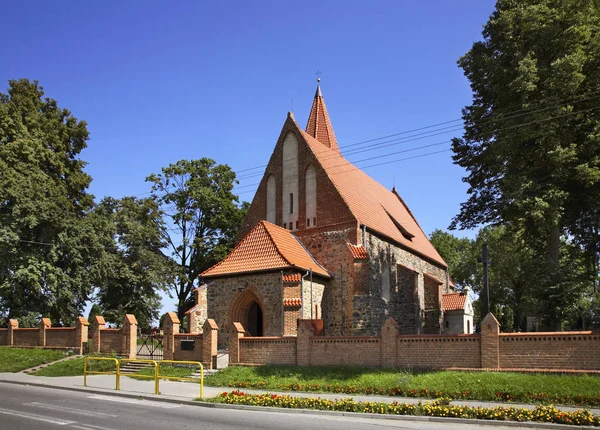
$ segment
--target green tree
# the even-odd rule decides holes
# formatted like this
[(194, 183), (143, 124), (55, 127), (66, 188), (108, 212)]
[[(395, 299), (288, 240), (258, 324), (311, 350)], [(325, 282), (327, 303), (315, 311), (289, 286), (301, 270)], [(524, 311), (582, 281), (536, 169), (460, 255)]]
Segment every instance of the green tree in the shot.
[(449, 275), (460, 291), (466, 287), (472, 290), (482, 281), (478, 278), (476, 250), (474, 246), (474, 241), (467, 238), (459, 238), (450, 233), (437, 229), (432, 232), (430, 236), (430, 240), (436, 249), (448, 265)]
[(54, 324), (71, 324), (82, 311), (91, 291), (90, 267), (98, 255), (97, 238), (86, 217), (93, 205), (93, 196), (86, 192), (92, 178), (82, 170), (86, 164), (78, 157), (88, 141), (86, 122), (77, 120), (67, 109), (60, 108), (55, 100), (43, 97), (43, 89), (36, 83), (24, 79), (9, 81), (8, 94), (0, 94), (0, 310), (5, 318), (19, 317), (31, 314), (50, 317)]
[(233, 246), (235, 237), (247, 208), (246, 204), (238, 205), (238, 198), (232, 191), (236, 183), (235, 174), (229, 166), (220, 164), (209, 158), (203, 158), (198, 160), (182, 160), (163, 168), (161, 174), (152, 174), (146, 180), (152, 183), (153, 198), (161, 207), (167, 218), (167, 224), (173, 227), (167, 230), (167, 243), (174, 259), (178, 265), (175, 281), (170, 285), (170, 291), (178, 298), (177, 313), (181, 321), (187, 308), (185, 304), (198, 280), (199, 274), (226, 256)]
[(100, 307), (96, 302), (92, 306), (88, 315), (88, 322), (90, 325), (93, 324), (96, 316), (102, 316), (102, 311)]
[[(600, 6), (595, 1), (563, 0), (499, 0), (483, 32), (484, 40), (473, 45), (471, 49), (459, 62), (471, 84), (474, 103), (463, 110), (465, 129), (464, 137), (453, 141), (454, 161), (468, 171), (469, 196), (450, 227), (472, 228), (483, 223), (510, 224), (522, 232), (531, 249), (542, 249), (546, 257), (545, 275), (538, 280), (548, 288), (562, 288), (560, 249), (561, 235), (573, 236), (587, 249), (589, 255), (598, 250), (598, 235), (586, 234), (600, 212), (600, 108)], [(554, 315), (553, 325), (557, 329), (561, 322)]]
[(96, 271), (98, 278), (96, 285), (97, 289), (97, 300), (107, 322), (120, 324), (127, 313), (135, 315), (140, 328), (148, 328), (158, 318), (161, 300), (159, 292), (172, 282), (175, 267), (171, 259), (165, 256), (161, 250), (166, 247), (166, 227), (157, 203), (152, 198), (138, 199), (131, 196), (120, 199), (104, 198), (95, 210), (97, 216), (109, 221), (105, 225), (108, 230), (103, 236), (106, 241), (102, 258), (97, 262)]

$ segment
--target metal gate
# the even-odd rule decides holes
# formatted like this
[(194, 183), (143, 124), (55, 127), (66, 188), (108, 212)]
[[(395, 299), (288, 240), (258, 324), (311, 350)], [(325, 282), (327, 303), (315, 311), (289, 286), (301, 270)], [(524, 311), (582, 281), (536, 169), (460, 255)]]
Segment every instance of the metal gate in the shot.
[(138, 346), (137, 357), (141, 359), (162, 360), (163, 358), (163, 336), (159, 334), (153, 334), (142, 334), (138, 336)]

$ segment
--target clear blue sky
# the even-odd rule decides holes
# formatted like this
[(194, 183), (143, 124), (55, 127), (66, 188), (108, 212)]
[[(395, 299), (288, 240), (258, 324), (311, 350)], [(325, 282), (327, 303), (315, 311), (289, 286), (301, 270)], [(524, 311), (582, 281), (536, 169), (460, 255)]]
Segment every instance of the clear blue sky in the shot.
[[(87, 123), (92, 136), (81, 158), (89, 163), (86, 169), (93, 179), (90, 191), (98, 198), (141, 194), (150, 191), (144, 177), (177, 160), (210, 157), (239, 171), (267, 163), (292, 102), (296, 119), (304, 128), (316, 86), (316, 70), (322, 70), (322, 90), (342, 153), (346, 145), (461, 118), (461, 108), (471, 102), (470, 86), (455, 62), (481, 37), (482, 27), (495, 6), (493, 0), (431, 1), (418, 2), (400, 1), (248, 1), (224, 2), (106, 1), (98, 2), (5, 2), (2, 7), (0, 58), (0, 92), (6, 92), (9, 79), (26, 78), (39, 80), (47, 94)], [(465, 172), (452, 164), (451, 151), (369, 168), (365, 171), (390, 189), (394, 183), (427, 234), (437, 228), (445, 230), (466, 197)], [(456, 131), (347, 156), (352, 161), (448, 141), (444, 144), (356, 164), (360, 167), (450, 148), (449, 139), (462, 133)], [(260, 176), (243, 179), (238, 190), (242, 200), (251, 200)]]

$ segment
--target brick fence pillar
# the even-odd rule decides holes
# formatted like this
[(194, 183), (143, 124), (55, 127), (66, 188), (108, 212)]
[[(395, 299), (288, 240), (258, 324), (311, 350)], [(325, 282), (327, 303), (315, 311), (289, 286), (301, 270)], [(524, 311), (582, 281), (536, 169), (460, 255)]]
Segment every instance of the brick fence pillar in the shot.
[(233, 322), (233, 329), (229, 337), (229, 364), (236, 364), (240, 363), (240, 354), (239, 350), (240, 338), (244, 337), (245, 331), (242, 325), (238, 322)]
[(10, 319), (9, 322), (7, 336), (7, 345), (10, 346), (14, 346), (14, 330), (19, 328), (19, 324), (17, 319)]
[(92, 324), (92, 351), (90, 352), (97, 353), (101, 353), (101, 329), (105, 327), (106, 323), (104, 317), (99, 315), (96, 315)]
[(75, 337), (75, 347), (79, 355), (87, 353), (88, 334), (89, 328), (89, 322), (85, 317), (81, 316), (77, 320), (76, 324)]
[(218, 326), (214, 319), (209, 319), (207, 318), (203, 326), (202, 353), (202, 360), (201, 360), (207, 369), (211, 369), (216, 368), (217, 347), (218, 337)]
[(380, 346), (381, 350), (381, 366), (388, 368), (395, 367), (397, 360), (396, 356), (397, 346), (397, 337), (399, 333), (399, 328), (394, 318), (389, 317), (382, 327), (381, 332)]
[(180, 320), (175, 312), (167, 312), (163, 320), (163, 324), (162, 328), (163, 332), (163, 360), (174, 360), (175, 342), (175, 334), (180, 332)]
[(39, 332), (38, 345), (40, 347), (45, 347), (46, 345), (46, 330), (51, 327), (51, 322), (49, 318), (42, 318), (41, 320)]
[(297, 335), (296, 343), (297, 353), (297, 366), (310, 366), (310, 355), (311, 339), (314, 333), (314, 328), (311, 320), (302, 320), (298, 328)]
[(481, 324), (481, 366), (485, 369), (500, 369), (499, 350), (499, 340), (500, 326), (497, 320), (492, 313), (488, 313), (483, 320)]
[(135, 359), (137, 354), (137, 330), (138, 326), (137, 321), (134, 315), (130, 314), (126, 314), (123, 321), (122, 330), (122, 349), (121, 354), (126, 358)]

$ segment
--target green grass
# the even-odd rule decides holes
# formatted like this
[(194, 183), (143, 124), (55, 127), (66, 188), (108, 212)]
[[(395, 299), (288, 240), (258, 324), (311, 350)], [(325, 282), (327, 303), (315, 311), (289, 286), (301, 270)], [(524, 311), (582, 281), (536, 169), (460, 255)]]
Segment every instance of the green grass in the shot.
[[(160, 365), (160, 377), (164, 376), (171, 377), (175, 377), (186, 378), (191, 376), (197, 368), (197, 367), (182, 365)], [(136, 375), (153, 376), (154, 374), (154, 367), (148, 367), (137, 372)], [(130, 376), (135, 378), (135, 375), (131, 375)]]
[[(73, 359), (50, 365), (32, 374), (38, 376), (54, 377), (69, 376), (82, 376), (84, 367), (84, 357)], [(115, 372), (115, 363), (111, 361), (90, 360), (88, 363), (88, 371), (109, 372)]]
[(41, 349), (35, 348), (27, 349), (23, 348), (23, 349), (7, 347), (0, 347), (0, 372), (17, 372), (46, 363), (58, 360), (67, 356), (66, 351)]
[(227, 368), (205, 378), (205, 384), (211, 386), (224, 386), (244, 388), (258, 388), (272, 390), (284, 390), (326, 392), (335, 392), (394, 395), (416, 397), (437, 397), (444, 396), (476, 400), (492, 400), (534, 402), (540, 401), (576, 404), (600, 405), (600, 377), (587, 375), (558, 375), (497, 372), (466, 372), (444, 371), (420, 372), (405, 370), (368, 369), (364, 368), (328, 368), (281, 366), (241, 367), (236, 366)]

